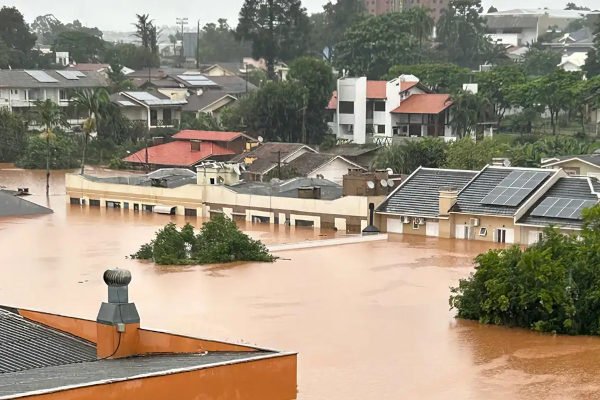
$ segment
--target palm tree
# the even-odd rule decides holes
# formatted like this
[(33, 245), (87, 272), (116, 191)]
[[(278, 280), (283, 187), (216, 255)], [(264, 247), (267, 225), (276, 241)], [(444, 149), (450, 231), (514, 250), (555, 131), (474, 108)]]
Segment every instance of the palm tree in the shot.
[(461, 138), (472, 132), (476, 132), (478, 123), (483, 122), (488, 119), (491, 112), (492, 104), (488, 98), (479, 94), (475, 94), (467, 91), (461, 91), (451, 97), (452, 104), (450, 124), (458, 135)]
[(84, 174), (87, 145), (91, 133), (96, 132), (97, 121), (100, 116), (100, 109), (109, 102), (109, 96), (107, 91), (103, 88), (97, 88), (93, 89), (76, 90), (72, 99), (72, 104), (80, 108), (88, 113), (88, 117), (83, 124), (84, 138), (84, 143), (81, 164), (81, 169), (80, 174)]
[(53, 129), (59, 126), (69, 126), (65, 115), (60, 107), (50, 99), (47, 99), (43, 101), (39, 100), (35, 102), (35, 107), (34, 111), (36, 120), (41, 124), (44, 129), (41, 135), (46, 141), (46, 195), (49, 196), (50, 164), (50, 142), (54, 134)]
[(430, 10), (424, 7), (414, 7), (405, 12), (409, 14), (409, 19), (411, 22), (411, 30), (413, 34), (417, 39), (419, 46), (419, 61), (421, 60), (424, 40), (428, 38), (432, 35), (434, 26), (434, 21), (431, 17), (429, 13)]

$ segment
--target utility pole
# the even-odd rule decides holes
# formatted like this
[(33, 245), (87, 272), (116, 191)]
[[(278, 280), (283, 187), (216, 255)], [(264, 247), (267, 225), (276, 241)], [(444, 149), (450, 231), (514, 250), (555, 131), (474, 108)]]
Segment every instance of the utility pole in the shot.
[(146, 138), (145, 143), (145, 166), (148, 172), (149, 172), (150, 168), (149, 167), (148, 160), (149, 162), (148, 155), (148, 141)]
[(180, 56), (182, 60), (182, 64), (184, 60), (184, 25), (188, 25), (188, 18), (186, 17), (177, 17), (176, 19), (176, 23), (181, 25), (181, 45)]
[(197, 23), (197, 27), (196, 46), (196, 69), (200, 70), (200, 23), (198, 19)]

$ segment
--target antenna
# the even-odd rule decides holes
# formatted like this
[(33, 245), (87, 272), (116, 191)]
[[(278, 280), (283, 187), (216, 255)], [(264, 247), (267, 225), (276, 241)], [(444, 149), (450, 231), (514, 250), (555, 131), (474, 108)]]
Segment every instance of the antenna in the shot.
[(258, 136), (257, 140), (258, 140), (259, 143), (263, 143), (264, 139), (262, 136)]
[(366, 184), (369, 189), (374, 189), (375, 187), (375, 185), (373, 181), (367, 181)]
[(387, 180), (383, 179), (381, 179), (380, 183), (382, 187), (387, 187), (388, 185), (388, 184)]

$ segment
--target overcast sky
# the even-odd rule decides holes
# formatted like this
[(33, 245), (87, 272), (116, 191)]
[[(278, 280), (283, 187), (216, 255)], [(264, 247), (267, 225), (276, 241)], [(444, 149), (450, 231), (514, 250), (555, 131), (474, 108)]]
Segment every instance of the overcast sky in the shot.
[[(93, 0), (0, 0), (0, 5), (16, 6), (24, 15), (26, 20), (30, 22), (37, 16), (51, 13), (64, 22), (69, 22), (78, 18), (84, 25), (96, 26), (102, 30), (131, 30), (131, 23), (135, 20), (135, 13), (149, 13), (159, 25), (173, 25), (177, 16), (189, 17), (190, 23), (200, 20), (201, 25), (215, 21), (221, 17), (227, 18), (232, 26), (237, 23), (237, 15), (244, 0)], [(563, 8), (569, 0), (483, 0), (486, 9), (492, 4), (500, 10), (520, 7), (535, 8)], [(304, 6), (308, 9), (309, 13), (321, 11), (327, 0), (303, 0)], [(575, 4), (591, 7), (600, 7), (599, 0), (574, 0)]]

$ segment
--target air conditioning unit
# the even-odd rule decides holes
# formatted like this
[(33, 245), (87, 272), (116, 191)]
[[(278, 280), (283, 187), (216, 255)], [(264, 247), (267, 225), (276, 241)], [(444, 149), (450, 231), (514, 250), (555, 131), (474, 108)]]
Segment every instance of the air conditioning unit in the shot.
[(478, 227), (480, 223), (479, 219), (477, 218), (470, 218), (469, 224), (474, 227)]
[(416, 218), (415, 222), (419, 225), (424, 225), (425, 223), (425, 219), (423, 218)]
[(401, 219), (401, 220), (403, 224), (407, 224), (411, 223), (411, 218), (406, 216), (403, 216)]

